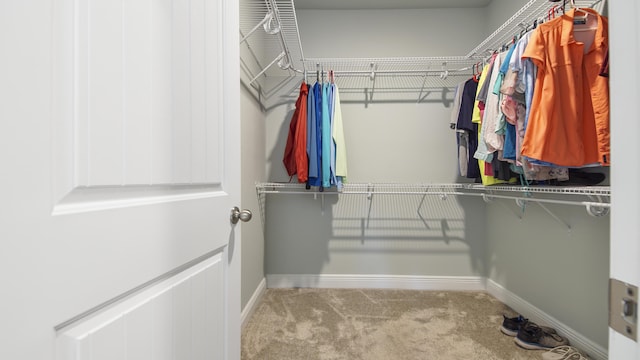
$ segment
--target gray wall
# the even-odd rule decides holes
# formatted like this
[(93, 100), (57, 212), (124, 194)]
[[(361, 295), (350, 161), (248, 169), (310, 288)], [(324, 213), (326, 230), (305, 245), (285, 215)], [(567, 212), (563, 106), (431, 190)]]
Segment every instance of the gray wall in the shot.
[(243, 309), (264, 277), (264, 238), (260, 214), (260, 209), (257, 198), (255, 184), (266, 180), (264, 151), (265, 147), (265, 116), (260, 105), (248, 89), (242, 86), (241, 95), (241, 141), (242, 145), (241, 152), (241, 192), (241, 206), (251, 210), (254, 216), (251, 222), (242, 223), (241, 282), (241, 308)]
[(545, 205), (570, 226), (570, 230), (535, 204), (529, 204), (523, 213), (513, 201), (502, 201), (507, 207), (492, 203), (486, 207), (487, 225), (487, 246), (486, 250), (489, 278), (595, 342), (606, 348), (608, 341), (608, 289), (609, 267), (609, 217), (590, 217), (584, 207), (565, 205)]
[[(266, 247), (266, 274), (362, 274), (483, 276), (485, 271), (483, 203), (452, 197), (445, 201), (428, 197), (420, 207), (420, 196), (374, 196), (370, 203), (364, 195), (327, 195), (324, 202), (311, 196), (271, 195), (267, 198)], [(385, 101), (384, 94), (375, 93), (373, 102), (365, 103), (361, 95), (343, 96), (342, 106), (349, 167), (348, 181), (352, 183), (452, 183), (458, 181), (455, 158), (456, 150), (454, 134), (448, 127), (450, 103), (439, 94), (416, 105), (417, 93), (403, 100)], [(306, 57), (343, 57), (430, 56), (457, 54), (480, 41), (477, 33), (450, 27), (451, 21), (460, 19), (471, 28), (485, 25), (475, 11), (468, 9), (444, 10), (338, 11), (309, 10), (297, 12)], [(267, 113), (267, 171), (270, 181), (289, 181), (281, 161), (299, 83), (298, 78), (291, 81)], [(439, 35), (444, 27), (451, 28), (446, 38)]]
[(476, 9), (412, 9), (410, 10), (304, 10), (298, 11), (298, 19), (305, 57), (309, 58), (320, 57), (387, 57), (410, 56), (440, 56), (463, 55), (463, 50), (469, 50), (480, 42), (485, 26), (485, 22)]
[(484, 10), (484, 18), (486, 35), (489, 35), (497, 29), (507, 20), (525, 5), (530, 0), (492, 0), (488, 6)]

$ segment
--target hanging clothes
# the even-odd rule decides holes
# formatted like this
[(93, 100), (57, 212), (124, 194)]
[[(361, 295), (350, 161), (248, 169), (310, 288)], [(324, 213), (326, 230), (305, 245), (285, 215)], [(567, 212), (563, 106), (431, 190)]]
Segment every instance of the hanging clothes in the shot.
[(450, 119), (450, 128), (455, 129), (460, 111), (461, 102), (464, 88), (466, 81), (462, 81), (457, 85), (455, 90), (454, 97), (452, 105), (452, 111)]
[(322, 121), (321, 129), (322, 141), (322, 154), (321, 158), (322, 170), (322, 186), (326, 188), (331, 187), (331, 145), (332, 141), (331, 132), (330, 103), (329, 99), (330, 97), (330, 86), (327, 82), (322, 85), (322, 113), (321, 117)]
[[(345, 138), (343, 130), (343, 122), (338, 89), (334, 82), (328, 83), (320, 82), (318, 77), (318, 81), (312, 86), (301, 87), (300, 96), (296, 104), (296, 111), (290, 125), (290, 133), (285, 150), (285, 166), (290, 175), (294, 168), (300, 167), (300, 174), (307, 174), (305, 179), (308, 190), (311, 186), (318, 187), (322, 190), (336, 185), (340, 190), (347, 175), (347, 168)], [(297, 162), (303, 162), (307, 164), (305, 173), (304, 166), (300, 166)], [(294, 149), (299, 149), (301, 153), (296, 153)], [(306, 114), (302, 120), (301, 112)], [(304, 175), (299, 175), (299, 182), (300, 178)], [(301, 121), (296, 121), (299, 117)], [(299, 137), (294, 136), (299, 133)]]
[(290, 178), (297, 174), (298, 182), (306, 182), (308, 177), (308, 164), (306, 143), (307, 137), (307, 107), (308, 87), (306, 83), (302, 81), (299, 96), (296, 102), (296, 107), (290, 122), (289, 131), (284, 153), (283, 162)]
[(308, 88), (307, 84), (303, 82), (301, 86), (299, 99), (300, 101), (300, 105), (299, 118), (297, 122), (296, 133), (294, 144), (294, 154), (297, 171), (298, 182), (302, 183), (306, 183), (308, 176), (307, 137), (307, 114)]
[(521, 113), (517, 113), (516, 134), (516, 163), (515, 165), (519, 167), (518, 171), (524, 175), (525, 180), (530, 181), (543, 181), (552, 180), (565, 181), (569, 180), (569, 170), (565, 167), (541, 165), (532, 163), (522, 156), (521, 151), (531, 106), (537, 70), (531, 59), (522, 57), (533, 32), (532, 30), (520, 38), (516, 44), (513, 56), (509, 65), (512, 72), (515, 73), (514, 83), (508, 86), (512, 88), (511, 92), (517, 96), (514, 97), (524, 99), (524, 117)]
[(314, 87), (310, 87), (308, 94), (307, 129), (307, 140), (306, 144), (308, 160), (308, 171), (307, 186), (311, 186), (313, 179), (318, 179), (318, 168), (317, 141), (317, 137), (316, 130), (317, 132), (316, 119), (316, 104)]
[(322, 186), (323, 173), (322, 172), (322, 95), (322, 83), (316, 82), (313, 87), (314, 109), (313, 118), (314, 122), (313, 131), (314, 135), (309, 145), (312, 149), (313, 157), (313, 161), (310, 154), (310, 165), (312, 162), (315, 166), (315, 170), (311, 171), (309, 177), (307, 184), (310, 186)]
[[(491, 185), (503, 183), (509, 181), (515, 181), (515, 178), (511, 179), (510, 171), (504, 171), (503, 169), (508, 168), (508, 165), (504, 166), (498, 159), (492, 156), (485, 161), (482, 158), (477, 160), (480, 177), (483, 185)], [(476, 151), (479, 155), (484, 150), (486, 153), (486, 143), (483, 149), (479, 143), (483, 141), (482, 129), (483, 113), (480, 101), (476, 100), (474, 105), (474, 111), (473, 122), (478, 123), (477, 141), (480, 152)], [(481, 74), (479, 86), (476, 93), (476, 99), (482, 88), (491, 79), (490, 70), (499, 68), (495, 63), (497, 57), (493, 57), (493, 67), (488, 64), (484, 67)], [(496, 170), (502, 170), (498, 178), (495, 177), (496, 173)]]
[[(478, 149), (474, 155), (475, 159), (491, 162), (493, 158), (493, 154), (496, 149), (491, 142), (492, 138), (502, 139), (495, 132), (488, 130), (494, 128), (496, 119), (498, 115), (498, 97), (490, 91), (491, 85), (496, 81), (500, 66), (504, 57), (504, 54), (498, 54), (492, 57), (487, 75), (486, 73), (487, 80), (483, 85), (477, 96), (477, 100), (484, 103), (484, 112), (479, 127), (479, 131), (482, 135), (479, 139)], [(482, 89), (486, 89), (484, 95)]]
[[(474, 179), (480, 177), (480, 171), (478, 163), (473, 157), (477, 149), (478, 135), (478, 124), (472, 122), (476, 94), (478, 87), (478, 82), (474, 79), (470, 79), (465, 82), (462, 95), (461, 103), (456, 129), (464, 131), (458, 134), (459, 157), (459, 161), (467, 164), (465, 177)], [(461, 147), (467, 146), (463, 153)], [(467, 133), (465, 137), (463, 132)]]
[(563, 166), (576, 167), (588, 166), (597, 163), (606, 167), (610, 164), (609, 123), (609, 95), (607, 78), (600, 75), (608, 47), (608, 20), (592, 9), (581, 9), (589, 14), (589, 23), (597, 22), (591, 46), (586, 47), (585, 43), (576, 41), (574, 34), (575, 27), (580, 25), (574, 24), (575, 8), (560, 17), (540, 25), (532, 36), (523, 56), (531, 59), (538, 69), (533, 99), (521, 153), (526, 157)]
[(335, 92), (334, 94), (335, 87), (333, 83), (333, 73), (331, 70), (330, 75), (331, 82), (329, 84), (329, 105), (331, 133), (330, 134), (330, 179), (331, 185), (337, 185), (338, 183), (336, 172), (336, 144), (333, 135), (335, 127)]
[(333, 85), (334, 89), (333, 93), (334, 95), (334, 121), (333, 132), (332, 134), (335, 146), (335, 164), (336, 184), (339, 190), (342, 188), (342, 184), (347, 181), (347, 160), (346, 145), (343, 127), (343, 123), (340, 99), (338, 86), (334, 83)]

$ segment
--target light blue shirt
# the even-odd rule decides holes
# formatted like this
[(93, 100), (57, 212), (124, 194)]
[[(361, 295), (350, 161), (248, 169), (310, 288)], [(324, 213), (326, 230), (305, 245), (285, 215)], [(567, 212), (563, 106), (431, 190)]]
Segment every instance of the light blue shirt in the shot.
[(325, 82), (322, 86), (322, 123), (321, 127), (322, 135), (322, 154), (321, 158), (322, 166), (322, 186), (326, 188), (331, 187), (331, 174), (330, 170), (331, 158), (331, 141), (332, 143), (330, 116), (329, 112), (330, 106), (329, 102), (330, 84)]
[(307, 114), (307, 152), (309, 161), (308, 174), (309, 179), (318, 177), (317, 155), (316, 134), (316, 121), (315, 100), (313, 86), (310, 86), (308, 91)]
[(335, 140), (333, 136), (335, 125), (334, 117), (335, 111), (335, 84), (329, 84), (329, 94), (330, 122), (330, 129), (331, 127), (330, 136), (330, 181), (332, 185), (338, 185), (338, 180), (336, 176), (336, 145)]

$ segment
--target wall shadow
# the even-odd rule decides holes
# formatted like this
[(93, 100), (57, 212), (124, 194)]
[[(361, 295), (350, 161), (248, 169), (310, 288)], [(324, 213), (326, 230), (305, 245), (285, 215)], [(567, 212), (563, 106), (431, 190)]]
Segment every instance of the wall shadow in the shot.
[[(485, 259), (484, 224), (481, 218), (483, 202), (472, 199), (462, 199), (452, 196), (442, 199), (438, 196), (402, 195), (325, 194), (324, 206), (320, 196), (306, 195), (280, 195), (268, 195), (267, 204), (267, 226), (266, 274), (308, 275), (332, 274), (357, 275), (361, 274), (423, 276), (484, 276), (486, 269)], [(481, 214), (470, 218), (466, 213)]]

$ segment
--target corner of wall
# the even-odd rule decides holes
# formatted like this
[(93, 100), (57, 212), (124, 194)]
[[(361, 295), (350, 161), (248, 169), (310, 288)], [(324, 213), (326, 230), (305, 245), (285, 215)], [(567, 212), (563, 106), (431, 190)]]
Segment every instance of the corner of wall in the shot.
[(266, 280), (267, 279), (263, 278), (247, 302), (242, 308), (241, 319), (241, 327), (243, 330), (250, 319), (253, 314), (257, 309), (259, 303), (266, 291)]
[(264, 155), (265, 145), (265, 116), (262, 105), (251, 91), (243, 86), (240, 93), (241, 103), (241, 142), (242, 146), (241, 153), (241, 207), (251, 210), (254, 214), (254, 220), (242, 224), (241, 235), (241, 261), (242, 265), (241, 276), (241, 307), (243, 311), (249, 305), (254, 292), (264, 278), (264, 238), (263, 229), (259, 214), (260, 207), (256, 192), (255, 184), (266, 180), (265, 170), (266, 162)]

